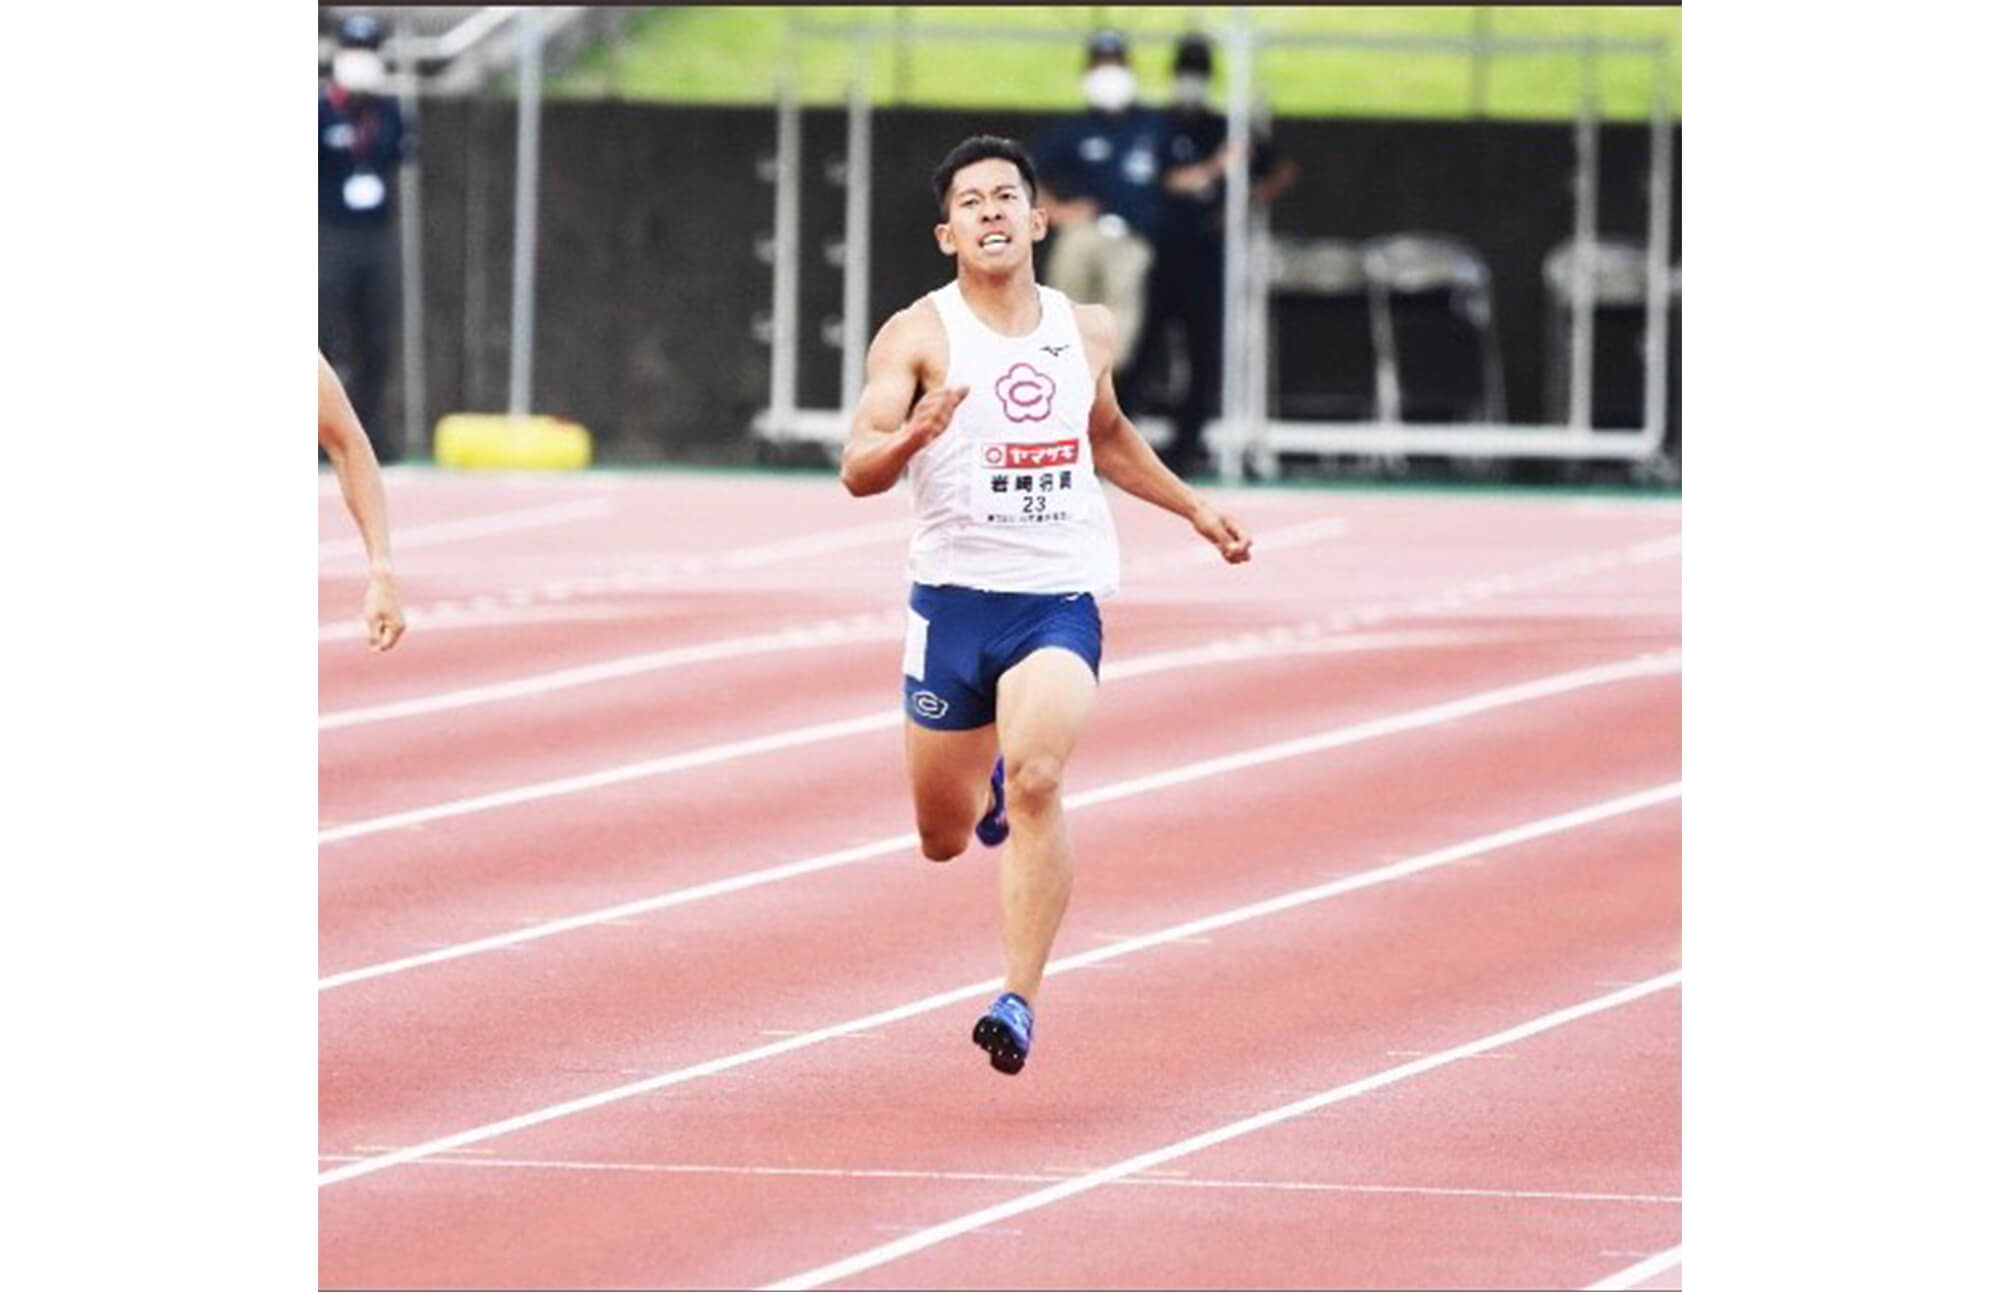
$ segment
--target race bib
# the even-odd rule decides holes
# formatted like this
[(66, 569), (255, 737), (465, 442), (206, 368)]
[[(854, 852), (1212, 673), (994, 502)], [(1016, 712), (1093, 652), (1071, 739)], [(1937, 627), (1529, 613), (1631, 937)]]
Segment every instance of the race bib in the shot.
[(994, 526), (1036, 526), (1062, 523), (1075, 519), (1078, 480), (1083, 469), (1077, 437), (1041, 442), (989, 442), (981, 447), (970, 512), (977, 523)]
[(349, 178), (343, 186), (343, 200), (349, 209), (355, 211), (374, 210), (382, 205), (386, 197), (386, 186), (381, 178), (373, 173), (359, 172)]

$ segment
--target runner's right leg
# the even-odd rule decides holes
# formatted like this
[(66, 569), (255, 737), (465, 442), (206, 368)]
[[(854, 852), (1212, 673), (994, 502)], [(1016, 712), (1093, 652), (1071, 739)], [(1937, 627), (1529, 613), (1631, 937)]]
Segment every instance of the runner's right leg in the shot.
[(967, 848), (975, 824), (989, 807), (991, 770), (998, 749), (997, 730), (993, 723), (969, 730), (939, 730), (927, 728), (906, 717), (906, 751), (921, 850), (932, 861), (950, 861)]

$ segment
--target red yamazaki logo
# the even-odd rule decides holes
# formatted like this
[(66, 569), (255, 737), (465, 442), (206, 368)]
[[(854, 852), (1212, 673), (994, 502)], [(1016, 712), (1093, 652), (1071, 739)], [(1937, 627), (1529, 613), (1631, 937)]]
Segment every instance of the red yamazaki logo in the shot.
[(987, 445), (984, 450), (984, 459), (987, 467), (1018, 469), (1076, 465), (1078, 461), (1079, 440), (1071, 439), (1035, 444), (996, 443)]
[(1025, 362), (1017, 362), (996, 381), (995, 391), (1007, 419), (1016, 422), (1045, 420), (1049, 416), (1056, 387), (1054, 380)]

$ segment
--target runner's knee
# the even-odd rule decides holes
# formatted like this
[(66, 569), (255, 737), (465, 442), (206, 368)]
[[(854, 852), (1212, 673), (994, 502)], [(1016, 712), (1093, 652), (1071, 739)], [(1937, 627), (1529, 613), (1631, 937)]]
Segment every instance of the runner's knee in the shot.
[(945, 828), (919, 824), (920, 847), (924, 856), (931, 861), (950, 861), (965, 852), (969, 844), (971, 832), (969, 828)]
[(1020, 815), (1034, 815), (1051, 811), (1058, 805), (1063, 771), (1063, 760), (1049, 755), (1032, 755), (1015, 762), (1010, 761), (1006, 768), (1009, 813)]

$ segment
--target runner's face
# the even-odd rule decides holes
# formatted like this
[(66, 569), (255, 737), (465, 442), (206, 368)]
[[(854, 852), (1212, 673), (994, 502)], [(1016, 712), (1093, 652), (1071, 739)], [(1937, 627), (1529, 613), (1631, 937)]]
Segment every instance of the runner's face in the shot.
[(960, 168), (953, 179), (945, 219), (936, 229), (940, 250), (965, 264), (990, 272), (1006, 272), (1031, 259), (1032, 245), (1046, 235), (1046, 214), (1032, 205), (1030, 191), (1014, 162), (990, 157)]

